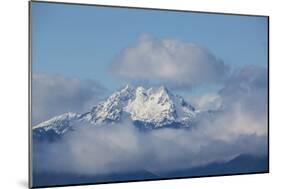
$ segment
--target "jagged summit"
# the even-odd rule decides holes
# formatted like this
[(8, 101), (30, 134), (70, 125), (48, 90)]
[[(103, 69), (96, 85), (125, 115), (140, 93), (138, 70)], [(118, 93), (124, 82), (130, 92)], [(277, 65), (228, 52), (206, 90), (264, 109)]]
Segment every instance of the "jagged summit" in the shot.
[(181, 97), (174, 95), (168, 91), (168, 89), (162, 86), (158, 88), (152, 88), (146, 89), (142, 87), (138, 87), (136, 90), (134, 99), (130, 99), (127, 105), (124, 110), (126, 112), (130, 114), (133, 121), (137, 121), (142, 122), (145, 124), (155, 125), (153, 126), (158, 127), (169, 125), (173, 123), (180, 124), (184, 126), (188, 126), (188, 120), (190, 121), (194, 115), (194, 109), (190, 106), (184, 106), (188, 103), (182, 103), (183, 99)]
[(131, 120), (136, 125), (140, 127), (152, 129), (154, 128), (169, 127), (189, 127), (191, 124), (196, 114), (195, 109), (181, 97), (172, 93), (164, 86), (147, 88), (141, 86), (135, 87), (127, 85), (125, 87), (115, 92), (104, 101), (101, 102), (94, 106), (91, 111), (83, 114), (71, 113), (67, 113), (57, 116), (38, 125), (33, 127), (33, 131), (38, 131), (42, 132), (52, 130), (57, 134), (61, 134), (65, 132), (70, 128), (72, 128), (82, 122), (94, 126), (108, 123), (113, 124), (121, 121), (127, 119)]

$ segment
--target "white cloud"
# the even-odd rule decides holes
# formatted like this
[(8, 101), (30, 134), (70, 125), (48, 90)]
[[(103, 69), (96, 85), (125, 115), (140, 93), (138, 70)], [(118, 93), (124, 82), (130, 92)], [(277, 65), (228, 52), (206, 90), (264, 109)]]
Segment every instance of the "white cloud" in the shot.
[(173, 39), (168, 39), (158, 40), (146, 35), (142, 35), (135, 46), (124, 49), (112, 64), (111, 71), (117, 75), (123, 78), (135, 81), (138, 80), (148, 80), (150, 81), (161, 80), (161, 82), (165, 82), (176, 85), (193, 86), (206, 83), (209, 84), (218, 83), (222, 81), (227, 74), (228, 68), (222, 61), (205, 48), (193, 43), (188, 43)]
[(101, 85), (93, 81), (89, 80), (82, 80), (75, 78), (69, 78), (59, 75), (53, 75), (33, 73), (32, 80), (32, 123), (35, 124), (48, 119), (59, 114), (67, 112), (78, 112), (89, 111), (91, 107), (95, 104), (99, 97), (105, 90)]

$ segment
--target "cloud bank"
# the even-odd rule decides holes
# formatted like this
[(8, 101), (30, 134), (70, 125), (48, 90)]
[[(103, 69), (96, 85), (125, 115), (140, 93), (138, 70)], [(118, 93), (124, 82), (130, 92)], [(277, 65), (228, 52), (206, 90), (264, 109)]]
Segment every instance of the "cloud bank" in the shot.
[(100, 96), (104, 93), (106, 89), (98, 83), (94, 81), (88, 80), (82, 80), (75, 78), (69, 78), (59, 75), (54, 75), (34, 73), (32, 77), (32, 123), (33, 125), (51, 118), (52, 117), (62, 113), (69, 112), (80, 112), (87, 111), (96, 103)]
[(228, 66), (221, 60), (205, 48), (193, 43), (188, 43), (173, 39), (165, 39), (161, 40), (155, 39), (147, 35), (142, 35), (134, 46), (125, 49), (121, 52), (113, 63), (110, 69), (114, 74), (122, 78), (133, 81), (143, 80), (146, 81), (154, 81), (156, 80), (179, 86), (191, 87), (203, 84), (215, 84), (220, 82), (225, 79), (229, 70)]
[[(148, 171), (154, 174), (159, 175), (164, 172), (184, 170), (189, 168), (201, 166), (214, 162), (222, 162), (227, 161), (241, 154), (249, 154), (257, 156), (262, 155), (266, 155), (267, 150), (267, 140), (266, 135), (248, 134), (241, 134), (232, 136), (227, 132), (223, 131), (217, 134), (209, 130), (215, 131), (221, 128), (217, 125), (213, 125), (214, 122), (210, 122), (209, 129), (202, 129), (189, 131), (185, 130), (169, 129), (162, 129), (147, 133), (139, 132), (133, 125), (129, 124), (116, 125), (116, 127), (91, 127), (83, 128), (77, 132), (72, 132), (60, 143), (42, 144), (36, 147), (42, 151), (39, 153), (34, 153), (34, 167), (36, 172), (48, 172), (81, 175), (90, 175), (117, 174), (143, 171)], [(247, 126), (248, 122), (242, 123), (240, 118), (240, 124)], [(232, 127), (232, 123), (226, 126)]]

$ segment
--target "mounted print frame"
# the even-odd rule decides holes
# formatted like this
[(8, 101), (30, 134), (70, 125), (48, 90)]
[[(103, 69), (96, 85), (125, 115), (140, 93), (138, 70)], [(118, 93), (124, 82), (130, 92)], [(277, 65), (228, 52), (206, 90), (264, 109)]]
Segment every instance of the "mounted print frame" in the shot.
[(250, 15), (147, 8), (39, 1), (29, 1), (29, 169), (29, 187), (31, 188), (158, 180), (201, 177), (269, 173), (269, 17), (261, 15)]

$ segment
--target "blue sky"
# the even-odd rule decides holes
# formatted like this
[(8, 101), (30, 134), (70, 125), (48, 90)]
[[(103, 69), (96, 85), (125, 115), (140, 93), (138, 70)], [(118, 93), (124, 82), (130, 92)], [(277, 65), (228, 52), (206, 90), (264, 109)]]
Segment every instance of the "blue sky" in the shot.
[(184, 42), (197, 44), (206, 48), (226, 64), (233, 68), (241, 67), (248, 64), (252, 64), (264, 67), (267, 67), (267, 17), (257, 17), (181, 12), (179, 12), (117, 8), (55, 4), (32, 2), (32, 58), (33, 72), (37, 73), (58, 74), (69, 77), (76, 77), (82, 79), (91, 79), (99, 82), (103, 85), (110, 89), (116, 89), (125, 83), (114, 76), (109, 72), (109, 67), (123, 49), (134, 46), (141, 35), (147, 34), (159, 40), (169, 38), (176, 39)]

